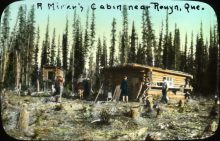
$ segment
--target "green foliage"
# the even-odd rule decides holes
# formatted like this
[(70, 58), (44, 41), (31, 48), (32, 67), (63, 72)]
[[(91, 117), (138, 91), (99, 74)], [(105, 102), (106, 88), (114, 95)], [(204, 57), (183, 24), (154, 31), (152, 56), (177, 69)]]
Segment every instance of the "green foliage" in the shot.
[(113, 18), (112, 27), (111, 34), (112, 38), (111, 39), (110, 54), (109, 57), (110, 55), (109, 61), (109, 65), (112, 67), (114, 65), (115, 61), (115, 57), (116, 43), (116, 20), (117, 19)]
[(68, 69), (68, 60), (67, 62), (68, 58), (68, 19), (66, 19), (66, 29), (64, 35), (63, 33), (62, 44), (62, 50), (63, 56), (62, 54), (63, 60), (62, 59), (63, 62), (63, 69), (67, 71)]
[(44, 39), (42, 47), (41, 62), (41, 67), (43, 67), (45, 65), (49, 64), (50, 60), (50, 45), (49, 41), (50, 43), (49, 38), (49, 15), (48, 17), (48, 21), (46, 29), (45, 39)]
[(159, 36), (158, 46), (156, 47), (154, 52), (155, 54), (155, 66), (158, 67), (162, 67), (162, 48), (163, 34), (163, 22), (162, 20), (161, 30)]
[(109, 124), (110, 116), (112, 115), (110, 115), (108, 110), (104, 109), (102, 109), (101, 113), (100, 111), (100, 115), (101, 123), (104, 124)]
[(85, 61), (85, 55), (82, 43), (82, 33), (80, 29), (80, 23), (79, 19), (77, 19), (76, 24), (76, 29), (75, 38), (74, 42), (75, 40), (74, 49), (74, 58), (76, 58), (78, 59), (74, 59), (74, 76), (75, 78), (79, 78), (80, 74), (82, 74), (84, 69)]
[(162, 55), (163, 60), (162, 58), (163, 62), (162, 60), (163, 68), (168, 68), (168, 50), (169, 46), (168, 41), (169, 37), (168, 32), (169, 32), (168, 27), (169, 23), (168, 25), (168, 12), (167, 10), (166, 19), (166, 30), (163, 42), (163, 57)]
[(171, 66), (171, 69), (180, 70), (181, 65), (180, 64), (180, 56), (181, 58), (180, 49), (180, 32), (178, 28), (177, 28), (175, 24), (174, 36), (173, 45), (173, 52), (170, 52), (169, 55), (173, 56), (172, 58), (173, 60), (171, 61), (173, 61), (170, 66)]
[(51, 65), (55, 66), (55, 47), (56, 49), (55, 40), (55, 32), (56, 32), (54, 27), (52, 42), (51, 43), (51, 50), (50, 63)]
[(140, 43), (139, 46), (137, 49), (137, 61), (136, 62), (140, 64), (144, 64), (145, 62), (145, 56), (144, 49), (141, 45)]
[(60, 35), (58, 38), (57, 52), (56, 64), (59, 68), (60, 67), (62, 66), (61, 57), (61, 52), (60, 39)]
[(135, 63), (136, 61), (136, 43), (137, 45), (136, 41), (137, 43), (136, 39), (137, 41), (137, 36), (135, 30), (134, 22), (133, 20), (132, 31), (130, 39), (131, 37), (130, 48), (130, 49), (128, 53), (128, 63)]
[(125, 5), (123, 5), (122, 15), (123, 21), (122, 20), (123, 26), (121, 38), (121, 45), (120, 52), (121, 50), (120, 58), (121, 64), (123, 64), (127, 61), (128, 57), (129, 40), (128, 37), (128, 17), (127, 6)]
[(100, 66), (104, 68), (107, 66), (107, 50), (106, 39), (104, 36), (103, 40), (103, 44), (101, 53), (100, 62)]
[(54, 109), (55, 111), (59, 111), (63, 110), (63, 105), (62, 104), (58, 104), (57, 106), (56, 104)]

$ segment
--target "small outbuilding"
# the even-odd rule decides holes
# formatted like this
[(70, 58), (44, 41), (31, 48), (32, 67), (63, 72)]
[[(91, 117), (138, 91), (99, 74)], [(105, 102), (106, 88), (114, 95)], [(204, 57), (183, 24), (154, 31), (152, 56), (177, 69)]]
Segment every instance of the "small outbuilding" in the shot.
[(44, 89), (45, 90), (51, 90), (52, 86), (52, 85), (54, 82), (57, 76), (65, 77), (63, 76), (65, 76), (64, 73), (63, 69), (59, 67), (54, 66), (50, 66), (46, 65), (48, 66), (43, 66), (43, 71), (42, 69), (43, 74), (41, 75), (43, 75)]

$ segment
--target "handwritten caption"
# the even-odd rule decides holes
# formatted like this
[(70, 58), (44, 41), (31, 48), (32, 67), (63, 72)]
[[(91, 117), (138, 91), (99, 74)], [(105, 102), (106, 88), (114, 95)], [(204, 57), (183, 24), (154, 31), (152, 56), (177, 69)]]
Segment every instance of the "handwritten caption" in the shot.
[[(198, 4), (191, 4), (187, 3), (175, 5), (162, 5), (157, 2), (152, 2), (147, 5), (127, 5), (128, 10), (139, 10), (148, 9), (152, 9), (156, 11), (168, 10), (168, 13), (171, 14), (176, 11), (184, 11), (184, 10), (189, 13), (192, 11), (197, 11), (204, 10), (204, 7), (202, 7)], [(84, 7), (83, 5), (79, 3), (75, 4), (61, 4), (57, 2), (58, 3), (36, 3), (36, 5), (37, 9), (44, 10), (42, 9), (46, 8), (49, 10), (72, 10), (79, 9), (82, 13), (84, 10), (87, 6)], [(89, 7), (93, 10), (101, 9), (99, 10), (117, 10), (122, 11), (123, 7), (123, 5), (121, 5), (101, 4), (92, 3)]]

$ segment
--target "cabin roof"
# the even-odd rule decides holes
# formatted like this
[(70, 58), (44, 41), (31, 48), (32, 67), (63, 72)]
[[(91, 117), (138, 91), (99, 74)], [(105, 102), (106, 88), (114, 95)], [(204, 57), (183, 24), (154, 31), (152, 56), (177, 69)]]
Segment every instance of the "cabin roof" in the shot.
[(155, 67), (144, 65), (133, 63), (126, 63), (128, 64), (114, 66), (112, 67), (107, 67), (103, 69), (106, 70), (110, 69), (110, 70), (114, 69), (129, 68), (134, 68), (147, 69), (151, 69), (153, 71), (163, 72), (176, 75), (184, 76), (192, 78), (194, 77), (190, 74), (184, 72), (172, 70), (160, 68), (159, 67)]

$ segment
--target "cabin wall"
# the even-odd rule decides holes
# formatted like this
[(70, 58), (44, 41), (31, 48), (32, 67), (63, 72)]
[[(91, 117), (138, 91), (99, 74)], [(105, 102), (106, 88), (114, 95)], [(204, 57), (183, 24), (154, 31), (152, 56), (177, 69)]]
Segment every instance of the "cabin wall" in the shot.
[[(43, 68), (43, 82), (44, 80), (43, 84), (43, 88), (44, 90), (48, 90), (50, 91), (52, 87), (53, 82), (58, 75), (64, 76), (64, 74), (62, 70), (57, 68)], [(50, 77), (52, 78), (49, 78)]]
[(50, 79), (48, 77), (50, 76), (48, 75), (50, 72), (54, 73), (54, 75), (55, 77), (59, 75), (62, 75), (63, 77), (63, 71), (59, 69), (56, 69), (53, 68), (49, 69), (43, 69), (43, 80), (46, 81)]
[[(107, 87), (108, 89), (110, 86), (110, 89), (112, 92), (113, 95), (116, 86), (121, 84), (121, 82), (123, 79), (124, 75), (127, 75), (128, 77), (128, 83), (129, 99), (135, 99), (137, 95), (141, 84), (141, 79), (142, 81), (144, 74), (146, 77), (150, 69), (136, 68), (123, 68), (119, 69), (113, 69), (107, 70), (104, 72), (105, 88)], [(158, 83), (162, 83), (164, 77), (171, 77), (173, 80), (173, 87), (179, 89), (181, 86), (185, 86), (185, 80), (187, 77), (185, 76), (177, 75), (165, 72), (161, 72), (156, 70), (152, 70), (152, 81), (154, 84)], [(159, 86), (157, 91), (161, 94), (161, 91)], [(155, 92), (153, 91), (152, 91), (153, 93)]]
[[(143, 77), (143, 73), (140, 73), (138, 69), (138, 71), (133, 69), (131, 70), (123, 69), (119, 69), (121, 70), (116, 70), (108, 71), (104, 73), (105, 83), (105, 88), (109, 89), (108, 87), (110, 87), (110, 91), (112, 91), (112, 94), (114, 94), (115, 87), (118, 85), (120, 85), (122, 80), (125, 75), (128, 77), (128, 90), (129, 98), (131, 99), (135, 99), (137, 95), (139, 88), (140, 88), (141, 80)], [(106, 94), (106, 91), (105, 92)]]
[(182, 76), (175, 75), (161, 72), (153, 71), (152, 75), (152, 79), (153, 83), (159, 82), (163, 82), (163, 77), (169, 77), (173, 78), (173, 86), (175, 87), (179, 87), (183, 85), (185, 85), (185, 81), (186, 77)]

